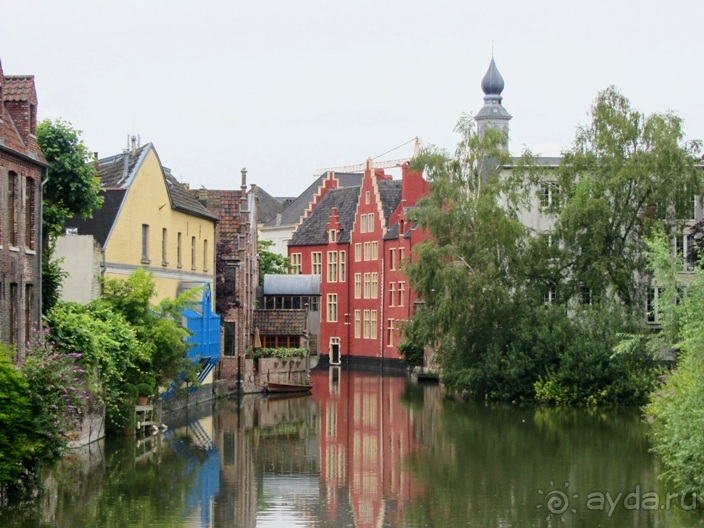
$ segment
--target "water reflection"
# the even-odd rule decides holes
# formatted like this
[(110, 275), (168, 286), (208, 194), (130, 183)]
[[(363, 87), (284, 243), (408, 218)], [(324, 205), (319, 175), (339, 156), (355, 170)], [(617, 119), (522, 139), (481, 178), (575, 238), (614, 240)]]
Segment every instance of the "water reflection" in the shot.
[[(362, 371), (350, 372), (333, 368), (312, 374), (313, 394), (294, 398), (266, 398), (259, 395), (221, 402), (213, 412), (208, 405), (172, 421), (167, 433), (142, 440), (122, 439), (79, 452), (47, 476), (45, 495), (27, 508), (0, 512), (0, 526), (193, 527), (317, 526), (321, 527), (520, 526), (639, 526), (657, 528), (704, 525), (699, 512), (685, 511), (677, 500), (670, 509), (648, 508), (642, 497), (648, 492), (664, 498), (668, 492), (657, 478), (657, 466), (652, 456), (637, 412), (470, 404), (443, 400), (438, 385), (408, 385), (406, 378)], [(609, 494), (612, 503), (587, 502), (596, 493)], [(639, 496), (627, 504), (626, 496), (638, 490)], [(563, 498), (563, 503), (548, 502), (550, 498)]]

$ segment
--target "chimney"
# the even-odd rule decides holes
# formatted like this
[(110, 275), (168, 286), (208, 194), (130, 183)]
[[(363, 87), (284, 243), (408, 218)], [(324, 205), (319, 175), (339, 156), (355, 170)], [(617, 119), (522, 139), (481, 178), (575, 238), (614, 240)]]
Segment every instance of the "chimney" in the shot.
[(136, 155), (137, 143), (137, 137), (133, 135), (131, 137), (131, 153), (133, 156)]
[(244, 193), (247, 185), (246, 180), (247, 172), (246, 167), (241, 169), (241, 188)]
[(99, 159), (98, 152), (93, 152), (93, 166), (98, 176), (99, 176)]
[(129, 150), (124, 148), (123, 153), (123, 179), (127, 178), (129, 169)]

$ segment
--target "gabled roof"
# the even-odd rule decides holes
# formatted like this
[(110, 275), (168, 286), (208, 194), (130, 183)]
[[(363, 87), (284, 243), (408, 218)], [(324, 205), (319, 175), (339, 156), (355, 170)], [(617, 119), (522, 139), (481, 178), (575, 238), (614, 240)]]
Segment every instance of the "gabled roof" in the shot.
[(360, 191), (360, 186), (329, 190), (307, 218), (297, 229), (289, 242), (289, 246), (319, 245), (326, 244), (328, 240), (327, 227), (333, 208), (337, 209), (341, 231), (338, 237), (338, 243), (349, 243), (351, 230), (353, 225)]
[(259, 186), (255, 186), (255, 193), (258, 200), (258, 220), (260, 224), (265, 224), (273, 219), (275, 221), (277, 214), (281, 212), (284, 208), (284, 205), (282, 201), (272, 196)]
[[(98, 170), (102, 187), (106, 189), (127, 189), (131, 183), (130, 177), (136, 173), (135, 168), (141, 164), (148, 151), (153, 144), (149, 143), (136, 149), (135, 154), (128, 151), (109, 157), (98, 160)], [(125, 157), (127, 157), (127, 169), (125, 172)]]
[[(280, 223), (277, 224), (276, 216), (266, 223), (264, 227), (274, 227), (278, 225), (296, 225), (299, 221), (317, 193), (327, 176), (327, 173), (323, 173), (304, 191), (281, 211), (281, 216)], [(363, 174), (359, 173), (333, 173), (338, 182), (338, 188), (355, 187), (361, 185)]]
[(46, 166), (46, 160), (37, 143), (36, 139), (33, 135), (23, 138), (14, 121), (9, 109), (10, 105), (17, 107), (17, 103), (31, 104), (36, 105), (37, 101), (33, 75), (4, 75), (1, 63), (0, 65), (0, 91), (2, 95), (0, 102), (0, 150), (10, 150), (42, 166)]
[[(148, 143), (136, 149), (134, 153), (127, 151), (98, 161), (98, 169), (102, 187), (107, 190), (112, 189), (129, 189), (150, 150), (153, 150), (158, 157), (152, 143)], [(211, 213), (183, 187), (167, 168), (161, 166), (165, 185), (173, 209), (204, 218), (208, 220), (217, 221), (217, 217)]]
[(401, 180), (378, 180), (377, 183), (382, 204), (382, 208), (386, 223), (386, 227), (390, 227), (388, 225), (389, 220), (401, 201), (402, 193), (402, 184)]
[[(102, 208), (93, 212), (93, 217), (85, 220), (78, 218), (67, 219), (66, 228), (78, 228), (78, 234), (92, 234), (98, 243), (104, 246), (116, 220), (125, 197), (129, 189), (141, 167), (149, 151), (153, 149), (158, 160), (158, 155), (150, 142), (132, 152), (127, 151), (98, 161), (98, 168), (104, 200)], [(163, 167), (159, 161), (165, 185), (172, 209), (203, 218), (217, 223), (218, 218), (211, 213), (197, 200), (176, 179), (167, 168)]]
[(218, 221), (218, 217), (214, 215), (207, 209), (187, 191), (181, 183), (164, 167), (164, 177), (172, 208), (196, 216), (209, 220)]

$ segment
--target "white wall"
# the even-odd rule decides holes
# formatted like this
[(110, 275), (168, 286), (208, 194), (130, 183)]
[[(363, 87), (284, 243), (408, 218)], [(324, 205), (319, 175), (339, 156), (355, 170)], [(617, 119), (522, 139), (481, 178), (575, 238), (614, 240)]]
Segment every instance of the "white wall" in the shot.
[(61, 297), (62, 301), (71, 301), (85, 304), (100, 296), (100, 273), (101, 255), (99, 246), (91, 235), (67, 235), (58, 238), (56, 242), (55, 258), (63, 260), (60, 265), (62, 270), (69, 274), (64, 279)]

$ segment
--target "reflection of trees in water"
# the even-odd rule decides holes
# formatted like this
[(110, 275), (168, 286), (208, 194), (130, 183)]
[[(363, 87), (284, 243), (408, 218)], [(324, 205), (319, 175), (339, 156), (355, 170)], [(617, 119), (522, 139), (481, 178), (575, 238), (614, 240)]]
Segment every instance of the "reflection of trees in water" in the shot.
[[(54, 527), (103, 526), (118, 527), (177, 526), (181, 524), (186, 513), (183, 498), (191, 491), (198, 476), (198, 469), (208, 457), (207, 453), (184, 437), (176, 439), (190, 455), (178, 454), (162, 437), (156, 436), (145, 444), (133, 438), (121, 438), (108, 440), (104, 453), (92, 453), (92, 458), (85, 460), (67, 458), (49, 475), (42, 501), (41, 523)], [(31, 512), (27, 512), (24, 516), (0, 517), (0, 523), (3, 527), (40, 526), (36, 505)], [(189, 471), (188, 465), (195, 462), (195, 467)]]
[[(546, 512), (536, 508), (543, 498), (537, 490), (551, 491), (550, 480), (559, 488), (569, 482), (569, 493), (583, 496), (582, 509), (586, 511), (586, 496), (593, 491), (631, 492), (637, 484), (644, 490), (658, 490), (653, 461), (649, 453), (645, 430), (637, 410), (598, 410), (522, 407), (445, 401), (433, 422), (435, 427), (414, 431), (423, 435), (417, 439), (427, 447), (417, 451), (408, 458), (409, 465), (425, 486), (425, 495), (414, 501), (411, 518), (438, 526), (465, 525), (468, 521), (481, 526), (497, 525), (500, 520), (515, 526), (538, 525), (545, 520)], [(654, 526), (655, 518), (644, 511), (634, 512), (619, 510), (614, 515), (624, 515), (622, 522), (638, 520), (640, 526)], [(593, 525), (596, 517), (584, 517), (585, 526)]]

